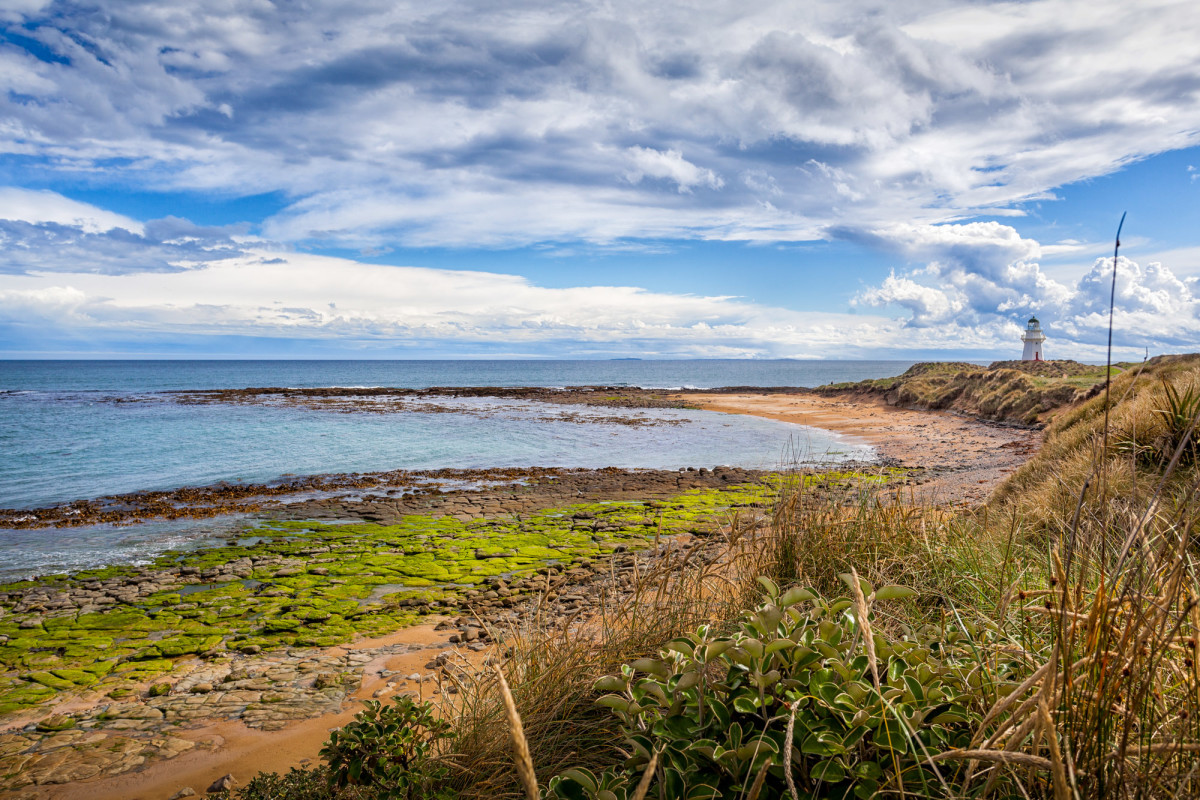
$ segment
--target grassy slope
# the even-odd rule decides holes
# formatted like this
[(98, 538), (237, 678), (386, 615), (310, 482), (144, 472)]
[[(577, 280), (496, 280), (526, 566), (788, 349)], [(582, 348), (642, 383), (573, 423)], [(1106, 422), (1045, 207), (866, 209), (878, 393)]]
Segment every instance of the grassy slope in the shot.
[(1044, 362), (1005, 361), (993, 363), (987, 367), (961, 362), (937, 362), (916, 364), (900, 376), (854, 383), (834, 384), (813, 390), (825, 394), (853, 393), (881, 396), (889, 404), (921, 409), (955, 411), (995, 421), (1031, 425), (1045, 423), (1054, 410), (1093, 396), (1104, 379), (1104, 368), (1066, 360)]
[[(1092, 393), (1087, 400), (1063, 409), (1049, 426), (1041, 451), (1000, 487), (992, 499), (992, 507), (1014, 506), (1025, 516), (1060, 532), (1071, 524), (1084, 483), (1088, 481), (1092, 497), (1110, 507), (1130, 513), (1145, 506), (1163, 476), (1160, 467), (1171, 457), (1172, 429), (1163, 412), (1167, 407), (1165, 383), (1184, 393), (1190, 386), (1200, 391), (1200, 354), (1156, 357), (1113, 378), (1110, 392), (1108, 454), (1101, 458), (1104, 444), (1105, 398), (1102, 392)], [(1166, 478), (1164, 488), (1170, 498), (1195, 481), (1195, 464), (1185, 464)]]

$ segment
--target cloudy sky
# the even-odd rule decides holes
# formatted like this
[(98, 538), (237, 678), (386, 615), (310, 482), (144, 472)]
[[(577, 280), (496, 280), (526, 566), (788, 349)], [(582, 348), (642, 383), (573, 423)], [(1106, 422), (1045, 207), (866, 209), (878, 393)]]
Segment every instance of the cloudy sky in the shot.
[(1048, 356), (1103, 359), (1115, 226), (1128, 210), (1118, 267), (1116, 337), (1119, 356), (1200, 350), (1200, 7), (1194, 1), (1128, 0), (737, 2), (479, 0), (409, 3), (392, 0), (0, 0), (0, 357), (74, 356), (992, 358), (1020, 354), (1019, 330), (1032, 313), (1048, 328)]

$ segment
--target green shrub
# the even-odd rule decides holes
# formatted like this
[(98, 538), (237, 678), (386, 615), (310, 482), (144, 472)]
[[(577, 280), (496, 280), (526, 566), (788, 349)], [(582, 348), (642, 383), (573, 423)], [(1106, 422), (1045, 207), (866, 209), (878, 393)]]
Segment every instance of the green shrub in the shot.
[(236, 791), (235, 797), (239, 800), (303, 800), (332, 800), (339, 795), (330, 785), (325, 770), (292, 768), (285, 776), (274, 773), (260, 773)]
[(449, 770), (433, 757), (438, 741), (449, 738), (450, 724), (435, 715), (432, 704), (428, 702), (417, 703), (407, 697), (399, 697), (393, 704), (385, 706), (378, 701), (368, 701), (352, 722), (333, 732), (321, 752), (329, 767), (329, 784), (334, 787), (363, 786), (372, 788), (379, 798), (411, 800), (444, 796), (436, 787)]
[[(922, 797), (947, 795), (943, 782), (954, 767), (942, 762), (935, 771), (925, 760), (934, 753), (967, 746), (979, 717), (968, 679), (976, 665), (964, 634), (932, 632), (897, 639), (871, 634), (879, 684), (872, 671), (872, 656), (851, 599), (824, 600), (807, 590), (794, 587), (781, 595), (772, 582), (760, 579), (768, 591), (766, 602), (740, 619), (740, 630), (729, 636), (714, 635), (707, 626), (669, 643), (658, 659), (640, 658), (597, 683), (597, 690), (610, 692), (596, 701), (620, 718), (632, 756), (598, 776), (584, 769), (568, 770), (550, 781), (549, 795), (566, 800), (618, 800), (631, 797), (648, 764), (657, 755), (651, 798), (701, 798), (750, 796), (755, 780), (765, 771), (758, 798), (787, 798), (785, 760), (801, 797), (865, 798), (900, 789)], [(915, 593), (892, 585), (875, 591), (863, 581), (867, 602), (898, 599)], [(793, 727), (788, 757), (789, 723)]]

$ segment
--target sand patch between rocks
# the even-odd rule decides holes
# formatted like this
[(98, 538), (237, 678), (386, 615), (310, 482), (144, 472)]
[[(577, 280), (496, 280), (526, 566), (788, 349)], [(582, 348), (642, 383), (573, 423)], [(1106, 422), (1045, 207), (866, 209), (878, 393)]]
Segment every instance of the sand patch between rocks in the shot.
[[(184, 787), (191, 787), (200, 797), (211, 783), (226, 774), (233, 774), (241, 786), (260, 771), (285, 773), (292, 767), (319, 760), (318, 753), (332, 729), (347, 724), (362, 707), (362, 702), (387, 685), (387, 673), (428, 674), (425, 664), (445, 648), (451, 647), (448, 639), (457, 629), (434, 630), (440, 619), (431, 617), (428, 623), (400, 630), (384, 637), (362, 640), (327, 651), (371, 651), (399, 644), (423, 646), (420, 650), (397, 654), (384, 653), (365, 665), (362, 682), (339, 713), (293, 722), (278, 731), (255, 730), (236, 720), (214, 721), (181, 733), (184, 737), (205, 745), (168, 760), (154, 761), (143, 769), (107, 778), (58, 785), (32, 786), (7, 795), (17, 800), (163, 800)], [(428, 681), (420, 686), (426, 699), (430, 698), (437, 685)], [(416, 682), (405, 682), (396, 694), (419, 691)], [(463, 653), (468, 660), (481, 661), (484, 653)]]

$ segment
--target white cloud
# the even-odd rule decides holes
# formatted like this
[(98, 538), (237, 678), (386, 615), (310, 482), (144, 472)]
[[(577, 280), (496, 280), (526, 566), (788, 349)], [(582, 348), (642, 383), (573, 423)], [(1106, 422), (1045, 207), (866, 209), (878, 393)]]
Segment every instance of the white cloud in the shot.
[(725, 182), (710, 169), (701, 168), (684, 159), (681, 151), (671, 149), (664, 152), (655, 149), (635, 146), (627, 149), (634, 169), (626, 175), (630, 183), (638, 183), (645, 177), (666, 179), (675, 183), (680, 193), (690, 192), (693, 187), (703, 184), (712, 189), (721, 189)]
[(49, 190), (32, 190), (8, 186), (0, 188), (0, 220), (10, 220), (34, 223), (56, 223), (61, 225), (77, 227), (86, 233), (98, 233), (117, 228), (140, 234), (143, 228), (141, 223), (128, 217), (108, 211), (93, 205), (75, 201)]
[(1144, 312), (1161, 315), (1169, 319), (1197, 310), (1197, 298), (1192, 295), (1192, 288), (1197, 285), (1196, 279), (1185, 281), (1178, 278), (1162, 264), (1153, 262), (1144, 267), (1122, 256), (1117, 259), (1115, 290), (1112, 282), (1114, 264), (1111, 258), (1096, 259), (1091, 268), (1080, 280), (1076, 292), (1071, 298), (1070, 309), (1074, 314), (1101, 313), (1107, 311), (1111, 296), (1123, 312), (1132, 313)]
[[(1035, 0), (1023, 4), (842, 0), (800, 4), (602, 0), (567, 5), (533, 2), (423, 4), (320, 0), (298, 6), (237, 0), (99, 2), (96, 14), (35, 2), (8, 4), (31, 47), (0, 47), (9, 93), (0, 97), (0, 150), (34, 156), (45, 178), (62, 174), (147, 189), (285, 194), (291, 203), (268, 228), (304, 239), (334, 230), (337, 242), (473, 245), (480, 229), (510, 244), (566, 239), (685, 237), (787, 241), (851, 221), (863, 227), (948, 222), (983, 208), (1005, 214), (1016, 201), (1046, 196), (1056, 186), (1109, 172), (1130, 160), (1199, 142), (1200, 17), (1186, 0), (1131, 4), (1122, 0)], [(430, 220), (425, 207), (471, 210)], [(511, 206), (538, 209), (522, 217)]]
[[(1042, 248), (1004, 225), (934, 225), (932, 230), (909, 226), (889, 231), (898, 248), (930, 259), (926, 264), (861, 291), (853, 301), (860, 306), (901, 306), (909, 312), (908, 329), (944, 328), (948, 340), (964, 329), (989, 332), (997, 347), (1014, 338), (1018, 321), (1033, 313), (1041, 319), (1058, 353), (1084, 357), (1094, 353), (1106, 341), (1113, 258), (1097, 258), (1075, 283), (1066, 285), (1045, 275), (1034, 259)], [(1158, 350), (1193, 349), (1200, 338), (1200, 278), (1180, 278), (1162, 263), (1150, 262), (1144, 267), (1122, 256), (1118, 259), (1115, 304), (1114, 342), (1125, 349), (1147, 347)]]
[(758, 241), (798, 241), (818, 238), (822, 232), (794, 213), (776, 208), (722, 210), (714, 207), (701, 212), (676, 204), (641, 205), (625, 188), (599, 187), (582, 195), (573, 188), (554, 183), (524, 184), (482, 182), (470, 190), (443, 187), (409, 194), (377, 189), (321, 191), (296, 203), (264, 224), (262, 233), (272, 241), (343, 241), (359, 246), (376, 246), (401, 240), (409, 246), (438, 246), (455, 240), (474, 247), (515, 246), (532, 241), (585, 241), (609, 245), (630, 239), (676, 237), (684, 228), (697, 227), (704, 238)]
[(848, 334), (863, 351), (885, 347), (897, 324), (869, 315), (802, 313), (752, 304), (732, 298), (651, 292), (633, 287), (601, 286), (549, 289), (512, 275), (376, 265), (312, 255), (259, 252), (255, 256), (226, 259), (183, 272), (124, 275), (76, 273), (14, 275), (0, 292), (0, 317), (12, 320), (40, 320), (50, 335), (90, 333), (102, 340), (132, 331), (168, 338), (181, 335), (233, 335), (341, 340), (395, 346), (436, 341), (449, 348), (504, 342), (506, 347), (551, 348), (556, 352), (607, 352), (688, 355), (778, 356), (814, 348), (827, 354), (841, 352)]
[(922, 285), (908, 278), (895, 276), (894, 272), (878, 287), (866, 290), (856, 298), (856, 302), (868, 306), (878, 306), (892, 304), (901, 306), (913, 313), (909, 324), (914, 327), (925, 327), (936, 324), (956, 321), (955, 317), (962, 311), (962, 303), (945, 291), (932, 287)]
[(73, 316), (76, 310), (87, 302), (88, 298), (83, 292), (73, 287), (65, 286), (50, 286), (45, 288), (18, 290), (0, 290), (0, 308), (6, 309), (10, 313), (25, 318), (60, 318)]
[[(1186, 277), (1200, 277), (1200, 246), (1189, 246), (1155, 251), (1147, 254), (1143, 260), (1148, 262), (1155, 261), (1168, 264), (1176, 274)], [(1111, 248), (1110, 244), (1106, 249)]]
[[(862, 290), (851, 303), (859, 309), (886, 308), (889, 314), (796, 312), (733, 298), (650, 291), (631, 286), (582, 285), (569, 288), (543, 288), (520, 276), (468, 271), (386, 266), (284, 251), (170, 218), (147, 222), (140, 236), (118, 228), (89, 235), (79, 225), (0, 223), (0, 238), (9, 272), (0, 291), (0, 330), (14, 323), (37, 333), (33, 340), (103, 343), (131, 334), (162, 342), (181, 337), (237, 336), (331, 342), (377, 348), (420, 347), (447, 354), (497, 346), (564, 355), (630, 354), (679, 356), (778, 357), (817, 352), (827, 357), (860, 357), (932, 351), (1005, 352), (1017, 341), (1020, 320), (1035, 312), (1047, 326), (1054, 355), (1095, 358), (1105, 338), (1111, 259), (1097, 259), (1082, 279), (1066, 284), (1048, 277), (1034, 259), (1040, 246), (1002, 225), (897, 226), (866, 232), (839, 231), (885, 245), (921, 263)], [(1168, 350), (1191, 347), (1200, 339), (1200, 279), (1178, 276), (1158, 262), (1140, 265), (1123, 257), (1119, 262), (1117, 300), (1118, 346)], [(10, 348), (28, 338), (10, 330)]]
[(0, 274), (61, 271), (68, 272), (130, 273), (179, 270), (240, 254), (239, 234), (244, 233), (244, 226), (222, 227), (203, 227), (175, 217), (167, 217), (142, 223), (47, 191), (30, 191), (6, 186), (0, 192)]
[(1023, 238), (1013, 227), (996, 222), (974, 222), (965, 224), (925, 225), (902, 223), (869, 232), (879, 242), (898, 249), (911, 257), (949, 259), (973, 269), (986, 272), (1005, 267), (1015, 261), (1026, 261), (1040, 258), (1043, 249), (1037, 241)]
[(46, 6), (50, 4), (51, 0), (0, 0), (0, 19), (18, 21), (27, 15), (35, 14), (41, 12)]

